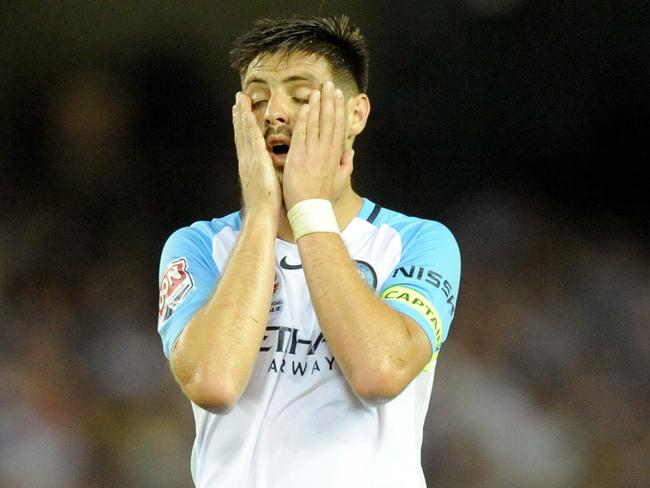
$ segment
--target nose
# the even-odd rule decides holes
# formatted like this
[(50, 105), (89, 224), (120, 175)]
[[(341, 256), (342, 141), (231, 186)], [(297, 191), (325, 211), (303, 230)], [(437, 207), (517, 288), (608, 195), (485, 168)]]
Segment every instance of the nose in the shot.
[(288, 125), (291, 119), (288, 101), (280, 95), (271, 95), (268, 102), (264, 116), (266, 126), (275, 127), (281, 125)]

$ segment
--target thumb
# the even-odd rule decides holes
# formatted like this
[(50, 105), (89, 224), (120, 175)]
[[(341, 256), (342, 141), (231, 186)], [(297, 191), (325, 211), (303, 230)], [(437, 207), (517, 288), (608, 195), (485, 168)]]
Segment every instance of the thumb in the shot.
[(343, 172), (346, 177), (352, 174), (353, 168), (353, 160), (355, 152), (353, 149), (346, 149), (342, 154), (340, 162), (340, 168)]

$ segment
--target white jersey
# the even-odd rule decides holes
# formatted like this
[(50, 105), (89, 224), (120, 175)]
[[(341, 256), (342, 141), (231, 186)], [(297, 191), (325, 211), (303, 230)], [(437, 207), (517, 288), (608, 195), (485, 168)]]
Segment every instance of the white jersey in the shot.
[[(436, 222), (404, 216), (365, 200), (359, 213), (342, 232), (342, 238), (362, 277), (388, 305), (414, 319), (425, 330), (434, 351), (431, 363), (396, 398), (380, 406), (368, 406), (360, 401), (347, 383), (328, 346), (315, 315), (296, 245), (276, 238), (276, 277), (267, 328), (249, 384), (233, 409), (227, 415), (216, 415), (192, 404), (196, 425), (196, 436), (190, 465), (195, 484), (201, 488), (364, 488), (406, 488), (426, 486), (420, 460), (423, 426), (431, 392), (437, 354), (447, 335), (453, 317), (460, 276), (460, 257), (457, 243), (447, 228)], [(211, 297), (239, 235), (241, 224), (240, 212), (207, 222), (199, 222), (175, 232), (164, 246), (160, 270), (160, 306), (158, 327), (165, 355), (169, 358), (174, 343), (190, 319)]]

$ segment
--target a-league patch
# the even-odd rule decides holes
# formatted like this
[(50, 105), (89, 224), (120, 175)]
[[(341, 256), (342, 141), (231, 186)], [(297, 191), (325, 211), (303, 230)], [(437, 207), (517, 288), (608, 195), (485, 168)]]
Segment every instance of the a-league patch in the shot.
[(278, 292), (280, 288), (280, 283), (277, 271), (275, 274), (273, 288), (273, 295), (275, 296)]
[(165, 269), (160, 282), (159, 309), (159, 323), (168, 319), (193, 288), (194, 284), (192, 277), (187, 271), (187, 261), (184, 257), (172, 261)]
[(283, 301), (282, 299), (277, 297), (280, 290), (281, 286), (278, 274), (276, 271), (275, 275), (273, 289), (273, 294), (270, 309), (271, 313), (280, 311), (282, 307)]

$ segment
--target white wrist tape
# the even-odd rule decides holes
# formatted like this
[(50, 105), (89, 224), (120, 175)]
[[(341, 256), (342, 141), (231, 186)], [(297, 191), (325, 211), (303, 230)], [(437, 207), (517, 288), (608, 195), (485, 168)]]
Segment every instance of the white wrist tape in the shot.
[(338, 224), (330, 201), (325, 199), (307, 199), (299, 202), (287, 211), (287, 216), (290, 224), (296, 241), (301, 237), (307, 234), (318, 232), (327, 232), (340, 234)]

